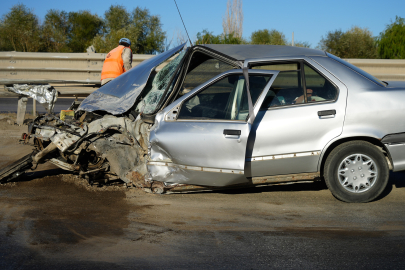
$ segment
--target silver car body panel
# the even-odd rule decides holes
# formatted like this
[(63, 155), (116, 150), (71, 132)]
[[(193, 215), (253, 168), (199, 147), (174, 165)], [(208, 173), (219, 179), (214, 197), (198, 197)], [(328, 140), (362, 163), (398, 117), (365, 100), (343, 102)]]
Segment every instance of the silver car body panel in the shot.
[(302, 153), (296, 153), (280, 155), (274, 155), (275, 157), (279, 156), (283, 156), (283, 158), (275, 159), (271, 156), (252, 158), (252, 161), (246, 161), (246, 169), (245, 169), (247, 177), (258, 177), (265, 176), (284, 175), (291, 174), (291, 171), (298, 172), (308, 172), (311, 168), (316, 168), (312, 171), (317, 172), (316, 167), (319, 160), (320, 155), (320, 151), (312, 151), (314, 152)]
[[(190, 184), (195, 184), (207, 186), (223, 186), (250, 182), (244, 175), (245, 155), (251, 125), (249, 121), (233, 120), (173, 120), (173, 110), (178, 111), (186, 99), (215, 82), (231, 74), (243, 74), (241, 70), (231, 70), (219, 75), (194, 89), (189, 93), (180, 98), (159, 113), (155, 119), (155, 124), (150, 131), (150, 160), (148, 164), (148, 169), (151, 175), (151, 179), (163, 181), (167, 183)], [(249, 70), (249, 74), (269, 74), (273, 75), (259, 97), (254, 108), (254, 114), (257, 113), (270, 87), (279, 72), (277, 71)], [(224, 129), (241, 130), (241, 135), (223, 135)]]
[(122, 114), (129, 110), (135, 103), (138, 97), (142, 92), (149, 78), (151, 73), (156, 67), (183, 49), (186, 43), (178, 46), (144, 61), (130, 70), (111, 81), (92, 93), (83, 101), (78, 109), (91, 112), (99, 110), (108, 112), (114, 115)]
[[(385, 136), (389, 134), (401, 133), (405, 131), (405, 121), (402, 119), (405, 114), (405, 109), (403, 101), (405, 100), (405, 83), (401, 82), (389, 83), (385, 88), (378, 85), (347, 67), (328, 57), (310, 57), (332, 73), (335, 77), (344, 82), (349, 90), (345, 121), (342, 134), (339, 139), (343, 139), (361, 137), (368, 137), (380, 140)], [(400, 153), (401, 146), (390, 146), (386, 148), (392, 160), (394, 171), (405, 169), (405, 152)], [(335, 142), (332, 140), (329, 145)]]
[(405, 143), (400, 143), (402, 144), (385, 144), (386, 148), (390, 154), (392, 162), (393, 172), (398, 171), (405, 170)]
[[(252, 127), (251, 136), (251, 145), (248, 146), (245, 174), (249, 177), (256, 177), (272, 175), (289, 174), (319, 171), (318, 165), (320, 162), (321, 152), (329, 142), (338, 137), (342, 132), (344, 122), (347, 96), (347, 87), (321, 66), (309, 58), (304, 56), (292, 57), (257, 59), (247, 59), (244, 65), (247, 66), (261, 62), (266, 63), (277, 61), (299, 61), (303, 60), (314, 68), (335, 85), (338, 89), (338, 95), (337, 100), (333, 101), (291, 105), (277, 107), (273, 107), (267, 110), (260, 110), (257, 116), (261, 121), (255, 121)], [(335, 116), (322, 117), (318, 116), (318, 111), (324, 111), (327, 110), (336, 110)], [(279, 156), (283, 158), (276, 158)]]

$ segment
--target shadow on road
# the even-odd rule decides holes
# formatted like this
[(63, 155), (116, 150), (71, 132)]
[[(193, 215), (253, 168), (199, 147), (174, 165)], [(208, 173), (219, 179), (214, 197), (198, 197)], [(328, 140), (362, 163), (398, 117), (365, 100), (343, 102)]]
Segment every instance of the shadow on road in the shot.
[(388, 183), (384, 191), (383, 192), (375, 201), (377, 201), (389, 195), (393, 189), (394, 185), (396, 189), (397, 188), (404, 188), (405, 186), (405, 171), (401, 171), (399, 172), (390, 172)]
[(273, 192), (285, 192), (292, 191), (290, 192), (303, 191), (315, 191), (326, 190), (327, 187), (324, 181), (315, 181), (313, 182), (302, 182), (283, 184), (277, 184), (266, 186), (260, 186), (241, 189), (225, 190), (221, 192), (229, 194), (252, 193)]
[(258, 186), (232, 188), (228, 187), (223, 189), (210, 190), (202, 191), (195, 191), (192, 193), (210, 193), (233, 194), (241, 194), (250, 193), (255, 194), (253, 193), (276, 192), (285, 192), (292, 191), (290, 192), (303, 191), (317, 191), (326, 190), (327, 187), (324, 181), (317, 181), (309, 182), (308, 181), (304, 182), (286, 183), (268, 185)]
[[(319, 191), (328, 189), (324, 181), (321, 180), (311, 182), (309, 181), (304, 182), (286, 183), (268, 185), (249, 187), (228, 188), (212, 190), (196, 191), (191, 192), (193, 193), (210, 193), (233, 194), (255, 193), (272, 192), (286, 192), (309, 191)], [(397, 188), (405, 188), (405, 170), (400, 172), (390, 172), (389, 180), (387, 186), (383, 192), (375, 201), (380, 200), (389, 195), (392, 191), (394, 186)], [(28, 172), (22, 177), (17, 182), (24, 182), (31, 181), (38, 178), (42, 178), (48, 176), (56, 176), (62, 174), (70, 174), (72, 173), (61, 169), (53, 169), (49, 170), (44, 170), (40, 171)]]
[(27, 171), (24, 176), (23, 176), (16, 181), (17, 182), (24, 182), (31, 181), (38, 178), (42, 178), (48, 176), (56, 176), (62, 174), (71, 174), (71, 173), (62, 169), (57, 169), (59, 168), (55, 169), (46, 170), (36, 171)]
[(390, 177), (388, 185), (395, 185), (396, 188), (401, 188), (405, 187), (405, 171), (402, 171), (398, 172), (392, 172), (390, 173)]

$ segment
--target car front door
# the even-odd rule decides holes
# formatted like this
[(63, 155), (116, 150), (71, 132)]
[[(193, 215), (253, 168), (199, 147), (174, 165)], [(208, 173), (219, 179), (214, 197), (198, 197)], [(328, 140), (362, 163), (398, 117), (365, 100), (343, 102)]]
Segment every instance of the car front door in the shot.
[(242, 70), (230, 70), (214, 78), (185, 95), (169, 106), (156, 116), (155, 124), (150, 133), (150, 160), (148, 164), (148, 170), (152, 179), (167, 183), (188, 184), (207, 186), (223, 186), (244, 183), (249, 181), (245, 176), (244, 171), (246, 148), (251, 126), (271, 84), (277, 76), (278, 71), (249, 70), (249, 84), (246, 84), (247, 72), (243, 74)]

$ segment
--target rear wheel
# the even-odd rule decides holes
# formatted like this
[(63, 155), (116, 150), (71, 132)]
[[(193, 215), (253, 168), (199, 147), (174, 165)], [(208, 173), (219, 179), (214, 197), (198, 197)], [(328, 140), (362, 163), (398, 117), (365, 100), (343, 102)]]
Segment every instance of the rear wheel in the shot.
[(334, 196), (339, 199), (346, 202), (368, 202), (373, 200), (381, 194), (387, 185), (389, 176), (389, 168), (384, 154), (374, 145), (370, 143), (362, 141), (352, 141), (340, 145), (333, 150), (329, 155), (325, 163), (324, 176), (327, 186)]

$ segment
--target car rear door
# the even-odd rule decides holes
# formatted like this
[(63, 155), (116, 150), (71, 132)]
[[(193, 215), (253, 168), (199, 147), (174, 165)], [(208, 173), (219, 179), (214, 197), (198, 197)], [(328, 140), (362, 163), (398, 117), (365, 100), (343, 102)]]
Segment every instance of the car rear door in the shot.
[[(347, 89), (345, 85), (315, 62), (308, 59), (302, 62), (301, 71), (305, 70), (304, 74), (298, 75), (298, 79), (302, 85), (289, 82), (295, 77), (291, 74), (299, 74), (299, 70), (295, 71), (281, 71), (277, 79), (270, 90), (274, 92), (279, 102), (278, 104), (269, 104), (257, 114), (257, 118), (262, 120), (260, 122), (256, 121), (252, 128), (251, 135), (253, 139), (250, 153), (247, 154), (245, 174), (249, 177), (261, 177), (266, 176), (318, 172), (320, 165), (320, 158), (327, 144), (342, 133), (345, 116), (347, 93)], [(309, 102), (299, 103), (300, 97), (306, 91)], [(327, 93), (315, 93), (323, 90)], [(301, 88), (301, 95), (299, 92), (297, 88)], [(336, 95), (332, 94), (334, 88)], [(281, 65), (279, 60), (276, 65)]]
[[(244, 173), (246, 148), (252, 123), (272, 83), (279, 71), (272, 71), (250, 70), (248, 75), (245, 69), (245, 74), (240, 70), (230, 70), (214, 78), (193, 90), (169, 106), (156, 116), (155, 124), (150, 133), (150, 160), (147, 164), (151, 179), (171, 183), (190, 184), (208, 186), (223, 186), (249, 182)], [(247, 87), (246, 80), (249, 76), (249, 86)]]

